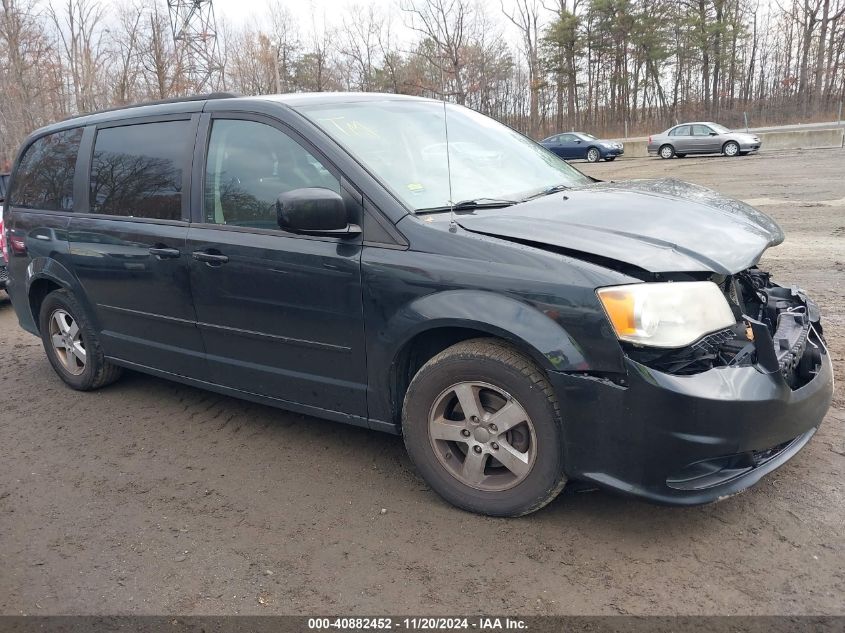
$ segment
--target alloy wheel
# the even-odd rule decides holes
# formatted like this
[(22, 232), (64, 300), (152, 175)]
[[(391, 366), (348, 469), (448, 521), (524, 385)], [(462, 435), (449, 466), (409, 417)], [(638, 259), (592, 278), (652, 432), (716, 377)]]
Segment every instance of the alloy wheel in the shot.
[(736, 143), (730, 142), (725, 145), (724, 150), (725, 155), (731, 157), (736, 155), (739, 151), (739, 147)]
[(525, 479), (532, 470), (537, 455), (537, 441), (533, 423), (522, 405), (506, 392), (487, 382), (458, 382), (442, 392), (435, 401), (430, 411), (428, 428), (430, 441), (439, 462), (451, 475), (467, 486), (483, 491), (502, 491), (514, 487)]
[(66, 370), (73, 375), (81, 375), (85, 370), (87, 355), (78, 323), (68, 312), (62, 309), (57, 309), (50, 315), (49, 326), (50, 339), (54, 352)]
[(587, 158), (588, 162), (594, 163), (599, 161), (599, 151), (593, 148), (588, 151)]

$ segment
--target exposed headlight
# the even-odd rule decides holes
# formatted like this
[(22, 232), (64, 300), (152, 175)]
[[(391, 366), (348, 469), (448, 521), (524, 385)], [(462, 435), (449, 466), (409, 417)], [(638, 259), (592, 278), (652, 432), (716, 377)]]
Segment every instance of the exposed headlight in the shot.
[(682, 347), (691, 344), (706, 334), (735, 325), (735, 318), (723, 294), (717, 285), (709, 281), (699, 282), (678, 282), (646, 283), (599, 288), (597, 294), (619, 339), (645, 346), (668, 348)]

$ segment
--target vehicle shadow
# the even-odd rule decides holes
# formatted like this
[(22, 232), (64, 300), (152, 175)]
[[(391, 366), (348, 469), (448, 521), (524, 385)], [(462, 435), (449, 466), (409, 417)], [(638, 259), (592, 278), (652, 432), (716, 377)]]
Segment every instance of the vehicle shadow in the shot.
[[(440, 498), (417, 474), (408, 457), (401, 437), (372, 430), (299, 414), (210, 392), (136, 372), (127, 372), (121, 381), (106, 389), (117, 400), (142, 400), (157, 403), (158, 407), (183, 406), (186, 415), (161, 417), (160, 423), (169, 427), (161, 435), (179, 435), (192, 445), (185, 449), (198, 456), (227, 441), (247, 442), (246, 450), (289, 450), (292, 446), (304, 453), (320, 450), (324, 463), (307, 463), (298, 475), (308, 482), (312, 497), (317, 497), (321, 505), (334, 506), (348, 502), (347, 497), (336, 491), (338, 471), (346, 472), (356, 485), (349, 489), (375, 490), (386, 505), (403, 506), (427, 507), (438, 514), (454, 514), (457, 520), (482, 521), (500, 521), (471, 514), (453, 507)], [(658, 506), (586, 486), (578, 482), (570, 482), (558, 498), (529, 519), (543, 524), (580, 526), (607, 523), (617, 524), (621, 535), (641, 532), (644, 536), (660, 524), (667, 526), (683, 523), (688, 533), (706, 529), (713, 521), (725, 522), (724, 518), (713, 518), (714, 514), (739, 516), (753, 493), (726, 500), (717, 505), (688, 508)], [(269, 480), (291, 481), (285, 460), (281, 459), (266, 474)], [(225, 474), (229, 484), (252, 485), (249, 474), (236, 469)], [(236, 419), (236, 427), (222, 423), (209, 433), (207, 423)], [(325, 463), (332, 463), (332, 469), (325, 469)]]

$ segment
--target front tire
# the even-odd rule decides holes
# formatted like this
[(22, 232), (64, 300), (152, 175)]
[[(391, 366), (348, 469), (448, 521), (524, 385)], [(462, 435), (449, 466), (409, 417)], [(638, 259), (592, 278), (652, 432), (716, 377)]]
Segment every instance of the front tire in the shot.
[(557, 400), (545, 376), (532, 360), (510, 345), (496, 339), (475, 339), (456, 344), (429, 360), (415, 375), (405, 396), (403, 411), (403, 436), (409, 456), (424, 480), (447, 501), (465, 510), (493, 516), (521, 516), (542, 508), (558, 495), (566, 483), (562, 454), (562, 424)]
[(75, 297), (68, 290), (60, 289), (52, 292), (45, 297), (39, 313), (39, 329), (46, 354), (54, 370), (64, 382), (74, 389), (84, 391), (96, 389), (116, 381), (122, 373), (122, 369), (106, 360), (104, 356), (99, 342), (87, 316)]
[(739, 144), (733, 141), (729, 141), (724, 144), (722, 151), (725, 156), (729, 157), (733, 157), (738, 156), (740, 152)]
[(662, 146), (661, 146), (659, 150), (659, 154), (662, 159), (670, 159), (674, 157), (675, 153), (674, 146), (667, 144)]
[(599, 150), (594, 147), (590, 147), (587, 152), (586, 157), (587, 162), (592, 163), (596, 163), (601, 159), (601, 155)]

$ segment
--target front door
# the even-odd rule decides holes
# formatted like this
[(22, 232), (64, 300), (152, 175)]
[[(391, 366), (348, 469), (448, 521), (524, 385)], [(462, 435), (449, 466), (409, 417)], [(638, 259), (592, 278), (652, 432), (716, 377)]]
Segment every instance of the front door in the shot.
[(692, 132), (693, 145), (696, 153), (711, 153), (720, 151), (721, 147), (720, 142), (720, 137), (713, 132), (716, 132), (706, 125), (696, 124), (691, 126)]
[(96, 313), (105, 355), (171, 373), (201, 379), (206, 377), (202, 340), (197, 328), (188, 276), (188, 257), (186, 247), (189, 208), (186, 195), (197, 120), (186, 119), (99, 127), (94, 138), (87, 212), (73, 215), (66, 233), (71, 265)]
[(246, 392), (352, 416), (366, 417), (366, 371), (360, 273), (361, 240), (297, 235), (281, 231), (276, 223), (275, 201), (280, 193), (307, 187), (322, 187), (341, 192), (339, 176), (289, 131), (271, 121), (216, 114), (210, 123), (200, 218), (190, 228), (188, 238), (194, 304), (208, 356), (212, 381)]

